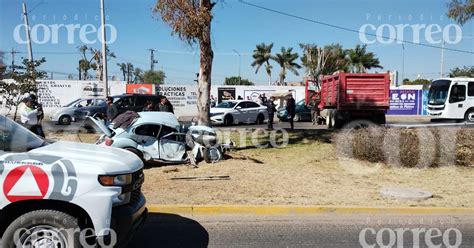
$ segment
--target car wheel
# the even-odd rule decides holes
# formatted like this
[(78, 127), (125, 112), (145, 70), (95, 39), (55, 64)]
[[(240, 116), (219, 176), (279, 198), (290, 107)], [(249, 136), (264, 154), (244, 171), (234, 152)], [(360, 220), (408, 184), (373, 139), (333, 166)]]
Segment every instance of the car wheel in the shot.
[(259, 114), (257, 117), (256, 122), (256, 124), (260, 124), (259, 125), (264, 123), (265, 118), (263, 114)]
[(59, 124), (64, 125), (70, 125), (70, 124), (72, 120), (71, 116), (67, 115), (64, 115), (60, 117), (58, 121)]
[(465, 118), (464, 118), (466, 122), (474, 122), (474, 109), (471, 109), (467, 111), (465, 115)]
[(222, 157), (222, 153), (219, 148), (213, 147), (208, 147), (210, 148), (205, 148), (204, 151), (203, 157), (206, 163), (215, 163), (219, 161)]
[(294, 118), (293, 116), (293, 121), (296, 122), (302, 121), (301, 120), (301, 116), (299, 114), (295, 114)]
[(226, 115), (224, 118), (224, 124), (225, 126), (229, 126), (233, 124), (234, 120), (232, 116), (233, 115)]
[(145, 162), (143, 157), (143, 153), (138, 150), (135, 148), (130, 147), (127, 147), (123, 149), (129, 151), (133, 153), (139, 158), (141, 158), (139, 159), (143, 161), (141, 162)]
[[(70, 247), (81, 247), (80, 240), (80, 233), (76, 233), (75, 231), (80, 229), (77, 219), (70, 215), (56, 210), (37, 210), (25, 214), (19, 217), (10, 224), (3, 235), (3, 247), (36, 247), (37, 244), (41, 247)], [(74, 231), (73, 235), (70, 234), (71, 230)]]

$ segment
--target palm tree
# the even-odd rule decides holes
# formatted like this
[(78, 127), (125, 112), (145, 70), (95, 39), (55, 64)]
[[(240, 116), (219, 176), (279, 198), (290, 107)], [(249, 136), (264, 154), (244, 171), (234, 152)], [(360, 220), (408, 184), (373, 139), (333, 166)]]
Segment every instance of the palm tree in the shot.
[(297, 70), (301, 68), (301, 66), (294, 61), (298, 59), (298, 57), (299, 57), (297, 53), (292, 53), (293, 48), (289, 48), (282, 47), (281, 52), (272, 57), (273, 60), (279, 64), (281, 69), (279, 74), (280, 78), (280, 85), (284, 85), (285, 83), (286, 71), (288, 70), (292, 72), (296, 75), (298, 76), (299, 74)]
[(380, 64), (380, 62), (378, 58), (376, 58), (374, 53), (366, 51), (367, 45), (357, 45), (354, 49), (350, 49), (347, 51), (347, 55), (350, 61), (350, 67), (352, 72), (355, 73), (362, 73), (372, 68), (383, 68)]
[(269, 86), (271, 83), (271, 71), (272, 67), (269, 62), (272, 56), (271, 51), (273, 47), (273, 43), (267, 45), (264, 43), (262, 43), (257, 45), (253, 55), (254, 60), (251, 65), (253, 66), (251, 67), (256, 67), (256, 69), (255, 73), (257, 74), (259, 70), (262, 65), (265, 65), (265, 69), (268, 77)]
[(142, 69), (137, 67), (138, 68), (135, 68), (133, 73), (134, 79), (133, 81), (136, 83), (140, 83), (143, 82), (144, 78), (143, 80), (143, 73), (144, 73)]
[(134, 68), (133, 64), (128, 62), (126, 65), (127, 77), (127, 83), (130, 83), (131, 81)]
[(118, 68), (119, 66), (121, 73), (122, 71), (123, 77), (123, 81), (126, 81), (127, 69), (127, 64), (123, 63), (117, 63)]

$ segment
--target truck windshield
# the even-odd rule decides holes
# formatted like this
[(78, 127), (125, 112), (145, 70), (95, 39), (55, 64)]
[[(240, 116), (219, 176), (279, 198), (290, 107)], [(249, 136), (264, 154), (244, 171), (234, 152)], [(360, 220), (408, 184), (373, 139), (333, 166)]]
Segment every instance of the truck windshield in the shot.
[(428, 98), (428, 103), (431, 105), (443, 105), (445, 102), (447, 98), (450, 85), (451, 85), (451, 81), (449, 80), (437, 80), (433, 82), (432, 83), (429, 91)]
[(0, 116), (0, 154), (2, 151), (9, 152), (25, 152), (49, 144), (41, 138), (36, 135), (17, 123), (1, 115)]

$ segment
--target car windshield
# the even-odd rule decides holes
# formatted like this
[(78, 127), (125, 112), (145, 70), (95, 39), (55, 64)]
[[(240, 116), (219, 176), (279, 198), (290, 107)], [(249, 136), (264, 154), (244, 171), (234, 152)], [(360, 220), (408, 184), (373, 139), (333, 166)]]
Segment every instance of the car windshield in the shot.
[(223, 102), (219, 104), (215, 107), (218, 108), (231, 108), (236, 107), (234, 106), (238, 103), (234, 102)]
[(37, 148), (41, 147), (47, 144), (43, 139), (33, 133), (22, 126), (6, 117), (0, 115), (0, 151), (11, 152), (23, 152), (31, 150)]
[(75, 100), (63, 106), (64, 107), (68, 107), (72, 106), (77, 103), (77, 102), (81, 100), (82, 99), (75, 99)]
[(432, 83), (429, 91), (428, 98), (428, 103), (432, 105), (440, 105), (444, 104), (447, 98), (450, 85), (451, 85), (451, 81), (449, 80), (437, 80)]

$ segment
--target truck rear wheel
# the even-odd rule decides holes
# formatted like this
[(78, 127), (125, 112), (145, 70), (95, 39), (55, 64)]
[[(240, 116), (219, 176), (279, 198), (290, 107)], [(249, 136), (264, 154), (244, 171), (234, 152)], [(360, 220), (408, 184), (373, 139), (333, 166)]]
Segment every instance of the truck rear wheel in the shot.
[(81, 247), (81, 243), (79, 239), (80, 235), (80, 228), (78, 224), (77, 219), (70, 215), (56, 210), (37, 210), (25, 214), (19, 217), (10, 224), (3, 235), (3, 247), (7, 248), (24, 247)]
[(333, 117), (333, 110), (328, 110), (327, 112), (326, 121), (326, 125), (328, 129), (332, 129), (334, 126), (333, 120), (334, 122)]

